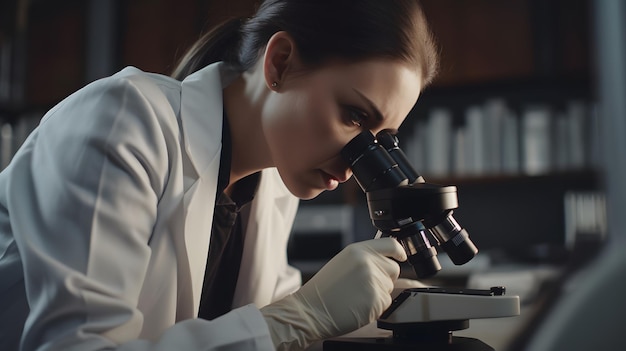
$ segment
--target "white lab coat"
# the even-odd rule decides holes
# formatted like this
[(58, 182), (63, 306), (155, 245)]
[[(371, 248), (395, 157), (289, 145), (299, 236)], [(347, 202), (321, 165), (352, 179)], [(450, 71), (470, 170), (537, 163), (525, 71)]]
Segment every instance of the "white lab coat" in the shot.
[(234, 299), (233, 311), (213, 321), (196, 319), (207, 257), (220, 159), (223, 108), (222, 89), (233, 77), (220, 62), (200, 70), (181, 82), (163, 76), (145, 73), (135, 68), (126, 68), (114, 76), (97, 81), (78, 91), (49, 111), (0, 177), (0, 349), (5, 350), (19, 338), (23, 325), (23, 350), (94, 350), (102, 348), (124, 350), (270, 350), (274, 347), (259, 308), (295, 290), (301, 285), (299, 272), (287, 264), (286, 246), (298, 201), (285, 187), (275, 169), (263, 170), (257, 195), (244, 216), (245, 243), (242, 262)]

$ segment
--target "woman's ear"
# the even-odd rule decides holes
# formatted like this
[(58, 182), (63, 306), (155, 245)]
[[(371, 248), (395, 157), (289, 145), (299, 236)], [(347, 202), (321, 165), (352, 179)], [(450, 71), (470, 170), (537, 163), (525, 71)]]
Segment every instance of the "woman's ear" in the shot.
[(277, 90), (284, 81), (288, 73), (296, 67), (298, 60), (296, 47), (292, 37), (287, 32), (281, 31), (274, 34), (269, 40), (266, 46), (263, 65), (265, 81), (268, 87), (272, 90)]

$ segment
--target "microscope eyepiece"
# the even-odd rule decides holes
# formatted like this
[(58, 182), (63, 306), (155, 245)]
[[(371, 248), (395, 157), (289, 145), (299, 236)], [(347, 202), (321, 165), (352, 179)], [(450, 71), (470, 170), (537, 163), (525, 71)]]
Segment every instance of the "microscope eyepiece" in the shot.
[(388, 130), (383, 130), (377, 134), (376, 139), (378, 142), (389, 154), (397, 163), (399, 167), (407, 177), (410, 185), (416, 182), (424, 182), (423, 179), (411, 165), (410, 162), (403, 151), (399, 147), (399, 142), (397, 137)]
[(456, 187), (444, 187), (427, 183), (423, 179), (411, 165), (403, 151), (399, 148), (397, 137), (385, 129), (375, 136), (369, 131), (364, 131), (351, 140), (341, 151), (341, 156), (349, 165), (358, 184), (367, 195), (369, 212), (374, 226), (378, 228), (384, 236), (391, 236), (397, 239), (405, 250), (418, 278), (425, 278), (436, 274), (441, 268), (437, 257), (437, 249), (431, 244), (430, 239), (435, 240), (456, 265), (465, 264), (474, 257), (478, 250), (470, 240), (466, 230), (461, 227), (452, 216), (452, 209), (457, 207)]
[(373, 134), (368, 129), (355, 137), (341, 150), (341, 156), (350, 166), (358, 183), (364, 192), (375, 190), (395, 187), (408, 184), (407, 177), (402, 172), (391, 156), (377, 143)]

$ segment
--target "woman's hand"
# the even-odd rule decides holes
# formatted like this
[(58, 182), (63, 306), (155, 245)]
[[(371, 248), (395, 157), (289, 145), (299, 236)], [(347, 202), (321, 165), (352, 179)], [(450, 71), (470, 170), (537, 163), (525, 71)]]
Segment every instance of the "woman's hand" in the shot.
[(400, 272), (400, 267), (396, 261), (406, 261), (406, 253), (398, 241), (392, 238), (381, 238), (355, 243), (348, 246), (326, 264), (317, 274), (295, 293), (265, 307), (261, 310), (268, 324), (276, 347), (282, 350), (298, 350), (304, 348), (313, 341), (345, 334), (368, 324), (378, 318), (391, 303), (392, 299), (391, 294)]

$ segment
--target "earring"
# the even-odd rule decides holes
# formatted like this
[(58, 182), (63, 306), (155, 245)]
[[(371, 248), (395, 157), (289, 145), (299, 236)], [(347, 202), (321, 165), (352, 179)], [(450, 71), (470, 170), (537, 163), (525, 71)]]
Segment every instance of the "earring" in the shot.
[(278, 85), (279, 84), (275, 81), (271, 83), (271, 86), (274, 88), (276, 88)]

